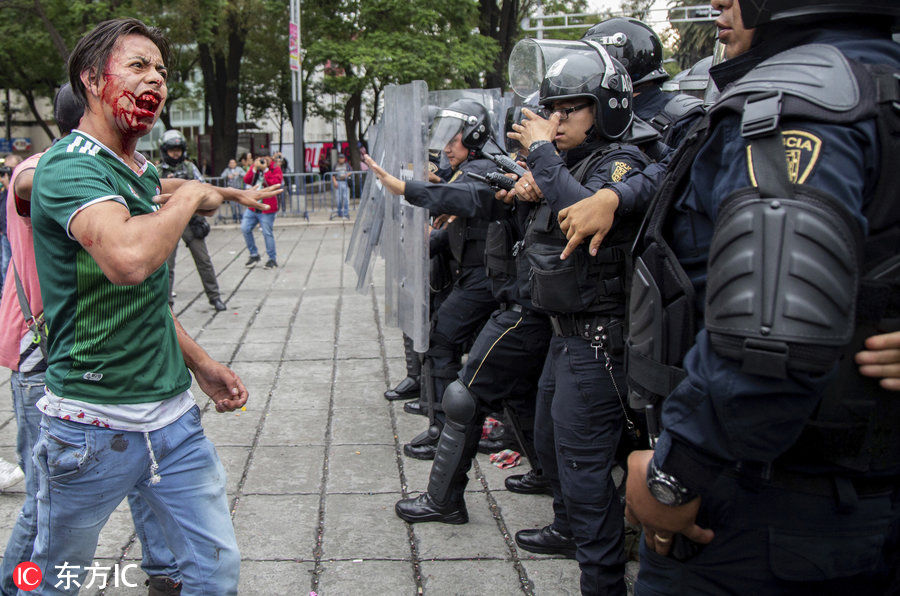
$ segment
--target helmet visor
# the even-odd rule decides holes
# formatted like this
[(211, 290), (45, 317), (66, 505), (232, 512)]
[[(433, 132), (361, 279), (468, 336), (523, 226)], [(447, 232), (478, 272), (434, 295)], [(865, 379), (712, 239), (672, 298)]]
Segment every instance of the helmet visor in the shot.
[(464, 125), (470, 117), (468, 115), (452, 110), (442, 109), (435, 118), (432, 124), (428, 145), (428, 151), (442, 151), (456, 135), (462, 132)]
[(508, 66), (508, 73), (511, 87), (520, 97), (525, 98), (538, 91), (549, 67), (561, 58), (576, 52), (584, 52), (589, 50), (588, 46), (581, 41), (533, 39), (529, 38), (517, 42), (510, 55)]

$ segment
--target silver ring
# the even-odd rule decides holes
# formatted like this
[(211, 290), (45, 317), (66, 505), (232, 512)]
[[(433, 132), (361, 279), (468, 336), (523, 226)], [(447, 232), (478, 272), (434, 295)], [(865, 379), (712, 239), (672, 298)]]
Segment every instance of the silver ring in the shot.
[(667, 543), (671, 542), (672, 538), (671, 537), (667, 538), (662, 537), (658, 535), (654, 535), (654, 539), (659, 542), (664, 544)]
[(527, 189), (529, 187), (529, 183), (525, 182), (524, 184), (524, 188)]

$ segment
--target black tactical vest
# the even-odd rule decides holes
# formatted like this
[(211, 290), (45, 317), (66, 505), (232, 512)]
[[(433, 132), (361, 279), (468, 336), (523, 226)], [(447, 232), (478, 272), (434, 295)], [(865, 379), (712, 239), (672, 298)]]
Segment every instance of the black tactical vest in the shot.
[[(657, 406), (686, 377), (681, 365), (700, 328), (696, 315), (693, 285), (663, 235), (675, 201), (685, 192), (693, 161), (723, 114), (742, 114), (742, 134), (749, 140), (780, 132), (780, 118), (795, 117), (810, 121), (846, 124), (876, 118), (880, 148), (880, 174), (870, 202), (862, 209), (870, 230), (864, 246), (855, 313), (854, 339), (841, 348), (837, 375), (798, 440), (780, 462), (786, 465), (819, 466), (845, 473), (897, 473), (900, 469), (900, 398), (878, 386), (878, 380), (860, 376), (853, 357), (868, 335), (900, 329), (900, 199), (900, 170), (895, 161), (900, 152), (900, 79), (895, 68), (864, 65), (846, 59), (832, 46), (813, 45), (794, 48), (765, 61), (723, 94), (676, 152), (669, 171), (642, 226), (634, 251), (635, 260), (629, 317), (630, 334), (626, 347), (630, 406), (639, 409), (650, 405)], [(810, 366), (817, 354), (799, 354), (797, 370)], [(835, 107), (831, 94), (855, 100)]]
[[(559, 226), (556, 216), (546, 201), (542, 201), (533, 211), (517, 254), (519, 272), (527, 273), (527, 278), (519, 278), (524, 282), (523, 293), (529, 297), (536, 308), (546, 312), (559, 314), (600, 313), (616, 316), (624, 316), (627, 283), (627, 275), (630, 270), (629, 247), (637, 227), (627, 220), (615, 222), (596, 256), (590, 256), (586, 245), (580, 246), (564, 261), (558, 257), (569, 242)], [(581, 183), (612, 153), (621, 149), (619, 144), (611, 144), (590, 154), (571, 169), (572, 176)]]

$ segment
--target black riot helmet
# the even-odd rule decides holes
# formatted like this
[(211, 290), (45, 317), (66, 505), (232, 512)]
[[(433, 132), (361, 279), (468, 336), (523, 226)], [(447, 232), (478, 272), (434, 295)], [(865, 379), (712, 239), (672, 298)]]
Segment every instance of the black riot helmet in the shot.
[(627, 17), (615, 17), (594, 25), (583, 35), (582, 39), (600, 43), (614, 59), (618, 60), (626, 69), (634, 86), (652, 82), (662, 82), (670, 77), (663, 67), (663, 47), (657, 34), (647, 25), (638, 19)]
[(462, 144), (471, 151), (480, 150), (491, 136), (492, 127), (490, 116), (487, 109), (478, 101), (470, 99), (458, 99), (439, 111), (433, 119), (429, 141), (428, 149), (440, 151), (459, 133), (462, 137)]
[(540, 87), (540, 105), (547, 107), (554, 102), (582, 97), (589, 98), (594, 102), (596, 109), (594, 126), (587, 132), (608, 140), (615, 140), (623, 136), (631, 124), (633, 118), (632, 107), (632, 83), (624, 66), (608, 54), (602, 45), (592, 42), (584, 42), (585, 50), (571, 53), (559, 59), (548, 68)]
[[(170, 166), (176, 166), (183, 162), (186, 158), (187, 146), (186, 139), (179, 130), (171, 129), (164, 132), (161, 141), (160, 147), (163, 160)], [(168, 151), (179, 147), (182, 151), (180, 158), (174, 159), (168, 155)]]
[(745, 28), (755, 28), (768, 23), (798, 20), (814, 20), (833, 15), (846, 15), (850, 17), (883, 16), (893, 17), (895, 26), (900, 18), (900, 2), (896, 0), (843, 0), (839, 1), (827, 0), (740, 0), (741, 20)]

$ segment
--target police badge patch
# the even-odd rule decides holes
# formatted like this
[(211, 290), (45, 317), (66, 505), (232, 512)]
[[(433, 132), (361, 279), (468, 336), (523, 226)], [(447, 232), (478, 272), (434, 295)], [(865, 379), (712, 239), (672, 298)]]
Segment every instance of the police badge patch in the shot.
[(611, 170), (611, 178), (612, 182), (619, 182), (623, 180), (628, 171), (633, 167), (624, 162), (619, 161), (615, 161), (612, 165)]
[[(790, 181), (795, 184), (803, 184), (807, 180), (819, 158), (822, 145), (821, 139), (815, 135), (805, 131), (797, 130), (787, 130), (782, 133), (787, 169)], [(748, 171), (751, 183), (754, 187), (758, 186), (756, 179), (752, 161), (748, 145), (747, 154)]]

